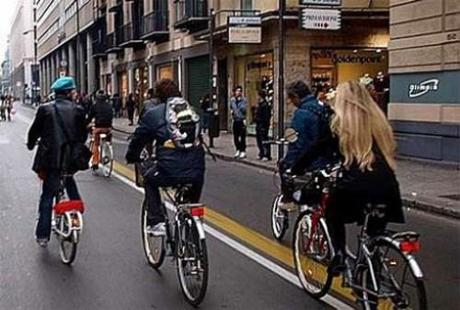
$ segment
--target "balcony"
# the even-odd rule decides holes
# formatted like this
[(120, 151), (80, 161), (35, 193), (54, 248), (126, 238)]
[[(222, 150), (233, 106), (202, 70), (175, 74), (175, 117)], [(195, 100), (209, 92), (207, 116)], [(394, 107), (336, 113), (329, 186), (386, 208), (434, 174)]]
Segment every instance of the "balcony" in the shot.
[(121, 26), (120, 28), (121, 36), (120, 47), (125, 48), (129, 48), (136, 47), (142, 45), (143, 45), (143, 41), (140, 37), (140, 25), (137, 23), (131, 23)]
[(108, 34), (107, 37), (107, 46), (106, 53), (117, 53), (121, 51), (122, 51), (122, 49), (119, 45), (119, 41), (120, 33), (118, 30), (117, 32), (113, 32)]
[(177, 16), (177, 20), (174, 26), (177, 29), (186, 29), (190, 31), (190, 32), (194, 32), (208, 28), (208, 7), (207, 0), (177, 0), (176, 3)]
[(109, 8), (109, 12), (112, 13), (117, 13), (121, 11), (123, 11), (123, 0), (118, 0)]
[(93, 58), (103, 58), (107, 57), (107, 53), (106, 52), (108, 47), (107, 42), (107, 36), (99, 38), (93, 38), (92, 44)]
[(143, 21), (142, 34), (141, 38), (144, 40), (148, 40), (154, 42), (163, 42), (169, 40), (168, 17), (168, 11), (155, 11), (143, 17)]

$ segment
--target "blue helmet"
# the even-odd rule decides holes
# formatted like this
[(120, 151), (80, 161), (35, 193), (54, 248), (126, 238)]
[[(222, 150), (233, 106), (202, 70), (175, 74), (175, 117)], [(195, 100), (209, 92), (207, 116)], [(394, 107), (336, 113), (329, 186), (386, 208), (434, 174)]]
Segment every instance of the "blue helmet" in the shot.
[(76, 89), (76, 84), (74, 79), (75, 78), (66, 76), (58, 79), (57, 79), (51, 87), (51, 90), (57, 93), (66, 91)]

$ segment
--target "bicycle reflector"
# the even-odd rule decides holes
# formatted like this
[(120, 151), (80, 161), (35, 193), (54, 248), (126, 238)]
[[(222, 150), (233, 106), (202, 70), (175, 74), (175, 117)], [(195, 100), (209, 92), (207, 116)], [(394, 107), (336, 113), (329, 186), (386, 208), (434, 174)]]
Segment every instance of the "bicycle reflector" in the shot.
[(205, 213), (205, 207), (201, 206), (202, 207), (192, 207), (190, 210), (190, 214), (194, 217), (204, 217)]
[(400, 250), (405, 253), (415, 253), (419, 251), (420, 249), (420, 241), (418, 240), (405, 240), (400, 242)]

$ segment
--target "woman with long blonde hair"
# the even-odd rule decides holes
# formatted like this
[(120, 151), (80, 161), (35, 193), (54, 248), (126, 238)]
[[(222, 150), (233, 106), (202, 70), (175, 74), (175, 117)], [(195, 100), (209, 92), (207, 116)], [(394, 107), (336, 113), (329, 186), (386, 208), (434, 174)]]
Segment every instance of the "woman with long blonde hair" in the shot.
[(372, 236), (382, 233), (388, 222), (404, 222), (399, 186), (394, 173), (396, 166), (395, 155), (396, 145), (391, 126), (383, 113), (371, 96), (365, 86), (356, 81), (350, 81), (340, 84), (337, 88), (335, 98), (329, 102), (333, 112), (330, 121), (330, 130), (325, 130), (315, 145), (292, 170), (299, 171), (319, 154), (337, 152), (343, 164), (343, 176), (332, 193), (330, 202), (326, 211), (326, 220), (336, 256), (330, 266), (330, 271), (337, 275), (344, 267), (346, 239), (345, 223), (355, 223), (362, 224), (365, 216), (364, 211), (367, 204), (386, 204), (385, 217), (378, 220), (373, 219), (368, 225), (368, 234)]

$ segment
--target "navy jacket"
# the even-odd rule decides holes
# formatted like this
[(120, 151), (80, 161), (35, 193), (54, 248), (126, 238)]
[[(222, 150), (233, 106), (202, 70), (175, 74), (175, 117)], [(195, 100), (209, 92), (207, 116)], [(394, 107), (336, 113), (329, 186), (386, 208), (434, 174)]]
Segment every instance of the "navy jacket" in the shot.
[[(288, 151), (281, 164), (282, 170), (291, 169), (303, 155), (309, 152), (318, 142), (324, 131), (328, 130), (329, 126), (329, 118), (330, 114), (329, 109), (325, 106), (320, 105), (317, 99), (313, 95), (309, 95), (301, 100), (301, 102), (298, 108), (295, 112), (292, 121), (291, 126), (298, 134), (297, 140), (293, 143), (289, 144)], [(329, 156), (324, 156), (320, 155), (313, 160), (306, 169), (308, 170), (321, 168), (330, 163)]]
[(144, 115), (134, 133), (127, 152), (126, 158), (129, 163), (140, 162), (140, 155), (144, 147), (148, 144), (156, 140), (156, 158), (158, 162), (158, 171), (162, 177), (179, 178), (196, 180), (204, 178), (205, 164), (205, 155), (203, 147), (196, 147), (188, 149), (173, 149), (164, 147), (164, 142), (172, 138), (167, 128), (166, 115), (166, 103), (161, 103), (147, 110)]

